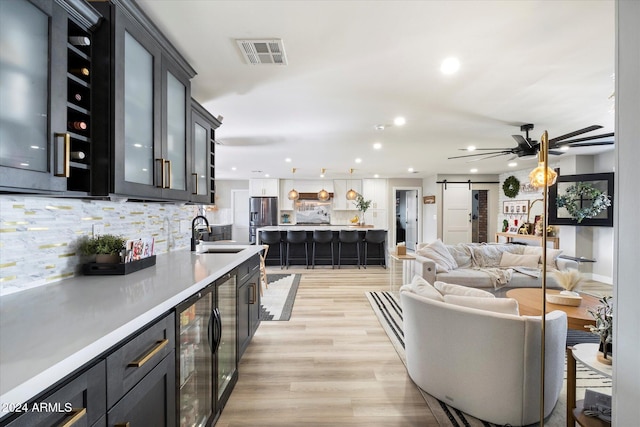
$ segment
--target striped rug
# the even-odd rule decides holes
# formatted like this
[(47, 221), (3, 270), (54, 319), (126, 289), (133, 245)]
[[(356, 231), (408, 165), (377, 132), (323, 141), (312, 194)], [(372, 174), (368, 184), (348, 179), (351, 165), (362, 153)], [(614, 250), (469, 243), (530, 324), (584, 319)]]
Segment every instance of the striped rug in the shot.
[(300, 274), (268, 274), (267, 279), (268, 287), (264, 289), (261, 298), (261, 308), (260, 319), (263, 321), (286, 321), (290, 319), (301, 276)]
[[(406, 365), (404, 342), (402, 309), (399, 302), (391, 292), (365, 292), (367, 297), (380, 323), (403, 363)], [(465, 426), (476, 427), (491, 427), (496, 425), (475, 418), (456, 409), (419, 389), (428, 406), (438, 421), (440, 426), (453, 427)], [(577, 362), (576, 371), (577, 382), (576, 395), (577, 400), (583, 399), (586, 388), (611, 395), (611, 379), (598, 375)], [(564, 385), (558, 402), (553, 412), (545, 421), (545, 426), (554, 427), (564, 427), (566, 423), (566, 368), (565, 370)], [(572, 333), (567, 338), (568, 342), (575, 343), (593, 340), (588, 334)]]

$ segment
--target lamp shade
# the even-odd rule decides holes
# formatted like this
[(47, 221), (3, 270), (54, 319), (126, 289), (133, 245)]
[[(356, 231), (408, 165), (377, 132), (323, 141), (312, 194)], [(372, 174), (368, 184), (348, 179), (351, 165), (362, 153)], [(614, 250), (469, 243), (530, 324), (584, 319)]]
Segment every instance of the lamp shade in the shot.
[(297, 190), (293, 189), (289, 191), (288, 195), (288, 199), (294, 201), (299, 199), (299, 194)]
[(323, 189), (318, 192), (317, 196), (319, 201), (325, 201), (329, 200), (330, 196), (328, 192), (323, 188)]
[(346, 193), (346, 199), (352, 201), (356, 199), (358, 194), (355, 190), (351, 189)]

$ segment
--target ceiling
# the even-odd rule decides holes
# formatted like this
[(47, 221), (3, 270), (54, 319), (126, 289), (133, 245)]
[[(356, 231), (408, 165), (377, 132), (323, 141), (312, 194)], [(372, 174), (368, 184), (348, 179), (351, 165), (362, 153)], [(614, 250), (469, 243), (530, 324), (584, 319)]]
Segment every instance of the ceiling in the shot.
[[(437, 174), (468, 174), (473, 167), (480, 175), (507, 172), (509, 156), (471, 162), (466, 159), (446, 160), (467, 146), (515, 148), (514, 134), (519, 134), (522, 123), (536, 124), (530, 138), (538, 140), (545, 129), (553, 137), (595, 124), (604, 128), (586, 135), (614, 131), (613, 109), (615, 37), (613, 0), (523, 1), (268, 1), (138, 0), (139, 4), (199, 73), (192, 81), (192, 95), (214, 115), (225, 117), (217, 132), (216, 179), (281, 178), (292, 178), (291, 168), (296, 167), (295, 179), (317, 179), (323, 167), (327, 178), (345, 178), (354, 167), (353, 177), (416, 178)], [(248, 65), (235, 40), (246, 38), (282, 39), (288, 63), (284, 65)], [(460, 59), (460, 70), (451, 76), (440, 73), (441, 62), (452, 55)], [(598, 153), (611, 147), (572, 148), (564, 155)], [(406, 125), (377, 130), (375, 126), (391, 124), (397, 115), (406, 118)], [(530, 168), (537, 160), (520, 158), (515, 169)], [(373, 150), (374, 142), (382, 143), (382, 149)]]

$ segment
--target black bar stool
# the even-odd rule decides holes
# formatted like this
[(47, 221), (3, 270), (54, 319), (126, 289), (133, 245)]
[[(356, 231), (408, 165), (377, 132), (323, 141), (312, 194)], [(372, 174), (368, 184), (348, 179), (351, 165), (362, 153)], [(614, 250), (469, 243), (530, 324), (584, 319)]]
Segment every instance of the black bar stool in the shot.
[(289, 268), (291, 256), (290, 245), (304, 245), (305, 257), (305, 264), (308, 269), (308, 249), (307, 232), (300, 230), (288, 230), (286, 236), (286, 240), (287, 244), (286, 249), (286, 265), (288, 269)]
[(280, 231), (269, 231), (263, 230), (265, 231), (260, 231), (260, 243), (269, 245), (270, 247), (277, 244), (278, 248), (279, 261), (281, 269), (284, 267), (284, 258), (282, 237)]
[(356, 251), (357, 257), (355, 258), (357, 262), (358, 270), (361, 264), (360, 259), (360, 241), (359, 232), (356, 230), (340, 230), (338, 234), (339, 249), (338, 264), (338, 268), (340, 268), (342, 259), (355, 259), (353, 258), (342, 258), (342, 244), (355, 244)]
[(329, 258), (325, 257), (321, 258), (316, 255), (316, 245), (329, 244), (330, 250), (330, 257), (332, 268), (334, 268), (334, 256), (333, 233), (331, 230), (313, 230), (312, 255), (312, 268), (315, 268), (315, 263), (316, 259), (321, 260), (325, 260)]
[(386, 269), (386, 250), (385, 246), (386, 238), (386, 234), (387, 234), (385, 230), (367, 230), (365, 233), (365, 237), (363, 242), (365, 250), (364, 261), (364, 267), (366, 268), (368, 261), (368, 250), (369, 244), (373, 244), (378, 246), (379, 256), (376, 258), (372, 258), (375, 260), (379, 260), (382, 266)]

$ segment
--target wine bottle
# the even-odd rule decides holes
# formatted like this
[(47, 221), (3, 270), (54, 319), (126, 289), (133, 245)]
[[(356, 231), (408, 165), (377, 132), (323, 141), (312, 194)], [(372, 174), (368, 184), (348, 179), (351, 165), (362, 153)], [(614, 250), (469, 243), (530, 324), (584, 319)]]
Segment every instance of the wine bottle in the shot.
[(72, 129), (79, 130), (85, 130), (87, 129), (87, 125), (85, 122), (81, 121), (72, 121), (68, 122), (68, 127)]
[(70, 44), (77, 46), (89, 46), (91, 43), (89, 37), (83, 36), (69, 36), (68, 40)]
[(80, 68), (76, 68), (70, 69), (70, 72), (73, 74), (83, 77), (88, 77), (90, 73), (88, 68), (84, 67)]
[(74, 152), (70, 152), (70, 158), (74, 160), (81, 160), (85, 158), (86, 156), (84, 152), (80, 151), (76, 151)]

